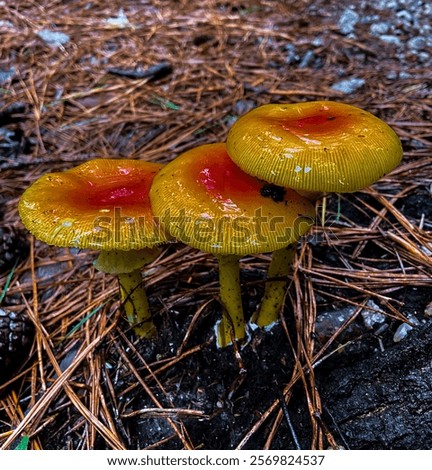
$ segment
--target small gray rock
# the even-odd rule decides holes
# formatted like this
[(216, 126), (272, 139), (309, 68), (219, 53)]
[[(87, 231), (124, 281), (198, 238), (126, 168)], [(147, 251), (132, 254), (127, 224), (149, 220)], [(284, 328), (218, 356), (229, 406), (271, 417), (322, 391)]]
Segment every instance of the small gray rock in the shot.
[(386, 42), (384, 43), (392, 44), (399, 47), (402, 46), (402, 42), (401, 42), (400, 38), (394, 35), (382, 35), (379, 37), (381, 41)]
[(403, 340), (413, 328), (412, 326), (406, 323), (402, 323), (397, 329), (393, 337), (393, 341), (395, 342), (399, 342)]
[(372, 35), (377, 36), (388, 33), (390, 29), (390, 24), (386, 22), (378, 22), (380, 23), (375, 23), (370, 26), (370, 31)]
[(407, 45), (410, 49), (415, 51), (423, 49), (426, 47), (426, 40), (424, 37), (420, 36), (416, 36), (408, 40)]
[(360, 78), (352, 78), (348, 79), (345, 79), (335, 83), (331, 87), (334, 91), (339, 91), (345, 94), (350, 94), (354, 92), (365, 84), (365, 80)]
[(70, 40), (70, 36), (62, 32), (54, 31), (48, 29), (44, 29), (37, 32), (38, 37), (39, 37), (47, 44), (52, 47), (58, 47), (67, 44)]
[(339, 19), (338, 25), (341, 33), (345, 35), (351, 34), (354, 32), (356, 24), (357, 24), (360, 18), (359, 14), (350, 8), (346, 8), (343, 12)]

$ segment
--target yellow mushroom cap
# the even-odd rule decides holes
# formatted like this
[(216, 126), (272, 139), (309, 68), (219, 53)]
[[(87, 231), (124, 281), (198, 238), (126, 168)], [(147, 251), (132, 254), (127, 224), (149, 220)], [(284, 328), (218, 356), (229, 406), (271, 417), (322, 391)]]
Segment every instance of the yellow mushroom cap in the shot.
[(165, 166), (154, 179), (150, 194), (153, 211), (169, 234), (183, 242), (198, 249), (215, 254), (226, 255), (230, 254), (237, 255), (274, 251), (296, 241), (311, 227), (315, 213), (314, 206), (291, 189), (273, 188), (267, 183), (247, 174), (235, 165), (227, 153), (225, 144), (217, 143), (199, 146), (184, 153)]
[(400, 163), (402, 156), (402, 146), (396, 133), (384, 122), (370, 113), (353, 106), (333, 101), (317, 101), (293, 104), (270, 104), (259, 107), (249, 112), (237, 120), (230, 130), (227, 139), (227, 150), (232, 159), (246, 172), (275, 184), (299, 190), (326, 192), (351, 192), (367, 187), (389, 172)]
[(102, 250), (139, 250), (166, 241), (166, 237), (156, 223), (151, 208), (149, 197), (149, 190), (154, 177), (163, 166), (159, 164), (136, 160), (114, 159), (95, 159), (63, 172), (46, 174), (34, 182), (22, 195), (18, 208), (21, 219), (26, 228), (38, 239), (49, 244), (64, 247), (88, 248)]

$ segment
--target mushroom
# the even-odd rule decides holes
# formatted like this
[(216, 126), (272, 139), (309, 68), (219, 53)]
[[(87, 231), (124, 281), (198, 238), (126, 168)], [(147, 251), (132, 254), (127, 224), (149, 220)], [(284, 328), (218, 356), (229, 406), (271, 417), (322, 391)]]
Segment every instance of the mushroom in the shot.
[(237, 167), (229, 157), (224, 142), (199, 146), (184, 153), (165, 166), (154, 179), (150, 194), (153, 211), (169, 234), (188, 245), (214, 255), (218, 258), (220, 287), (220, 299), (226, 313), (216, 327), (217, 345), (223, 347), (231, 343), (232, 339), (241, 340), (246, 336), (239, 278), (239, 259), (246, 254), (266, 252), (285, 247), (296, 240), (309, 229), (313, 221), (314, 211), (313, 205), (293, 191), (286, 189), (277, 200), (262, 194), (266, 183), (247, 174)]
[(95, 159), (63, 172), (52, 173), (44, 175), (35, 181), (21, 196), (18, 208), (21, 219), (26, 228), (38, 239), (48, 244), (62, 247), (101, 250), (94, 266), (102, 272), (116, 274), (119, 280), (121, 298), (128, 321), (138, 335), (144, 337), (151, 337), (155, 331), (145, 291), (142, 287), (142, 279), (140, 268), (156, 258), (160, 252), (157, 245), (166, 241), (166, 235), (161, 231), (152, 214), (149, 197), (149, 189), (154, 177), (163, 166), (159, 164), (135, 160), (111, 159)]
[(319, 193), (326, 192), (352, 192), (367, 187), (389, 172), (400, 163), (402, 156), (401, 142), (395, 132), (384, 122), (370, 113), (359, 108), (343, 103), (328, 101), (317, 101), (292, 104), (269, 104), (254, 109), (238, 119), (230, 129), (227, 139), (227, 151), (235, 163), (247, 173), (279, 186), (287, 187), (303, 192)]
[[(356, 107), (342, 103), (329, 101), (316, 101), (293, 104), (270, 104), (259, 107), (249, 112), (237, 120), (231, 128), (227, 137), (227, 151), (235, 163), (247, 173), (279, 186), (292, 188), (312, 201), (316, 200), (325, 192), (351, 192), (367, 187), (389, 172), (400, 163), (402, 156), (401, 142), (395, 132), (384, 122), (370, 113)], [(275, 285), (271, 282), (267, 282), (263, 302), (260, 312), (254, 317), (259, 326), (266, 326), (277, 317), (276, 312), (269, 311), (269, 304), (274, 296)], [(285, 274), (284, 265), (287, 253), (283, 251), (278, 251), (273, 254), (268, 277)], [(274, 305), (280, 304), (280, 299), (276, 299)]]

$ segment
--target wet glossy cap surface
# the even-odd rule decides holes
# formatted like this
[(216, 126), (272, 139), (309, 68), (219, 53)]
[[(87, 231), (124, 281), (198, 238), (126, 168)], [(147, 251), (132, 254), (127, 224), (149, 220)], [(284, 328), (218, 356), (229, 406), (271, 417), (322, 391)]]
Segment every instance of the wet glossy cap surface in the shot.
[(235, 165), (226, 152), (226, 144), (219, 143), (200, 146), (184, 153), (165, 166), (155, 178), (150, 194), (153, 211), (168, 233), (185, 243), (198, 249), (216, 254), (243, 254), (272, 251), (292, 243), (309, 230), (315, 214), (314, 206), (293, 191), (271, 185), (247, 174)]
[(296, 104), (270, 104), (259, 107), (242, 116), (230, 129), (227, 139), (227, 150), (232, 159), (246, 172), (275, 184), (299, 190), (335, 192), (351, 192), (368, 186), (378, 180), (398, 165), (402, 157), (402, 148), (399, 138), (387, 124), (370, 113), (350, 105), (329, 101), (316, 101)]
[(95, 159), (63, 172), (46, 174), (38, 179), (23, 193), (18, 207), (21, 220), (28, 230), (38, 239), (52, 245), (107, 250), (125, 250), (145, 248), (165, 241), (166, 237), (155, 223), (149, 200), (149, 190), (154, 177), (163, 166), (158, 164), (136, 160), (114, 159)]

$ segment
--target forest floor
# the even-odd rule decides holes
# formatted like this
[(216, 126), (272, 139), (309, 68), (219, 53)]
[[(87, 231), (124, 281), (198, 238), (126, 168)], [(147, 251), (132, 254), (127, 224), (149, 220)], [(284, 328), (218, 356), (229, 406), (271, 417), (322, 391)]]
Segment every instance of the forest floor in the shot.
[[(29, 449), (430, 449), (432, 441), (432, 119), (432, 47), (431, 8), (428, 2), (413, 0), (354, 1), (344, 5), (336, 0), (239, 2), (154, 0), (90, 1), (0, 1), (0, 231), (0, 285), (2, 325), (7, 317), (26, 318), (28, 340), (13, 339), (22, 346), (11, 358), (0, 350), (3, 367), (0, 378), (0, 448), (13, 448), (29, 437)], [(339, 100), (362, 108), (385, 120), (401, 138), (405, 155), (399, 167), (371, 187), (353, 194), (327, 195), (325, 213), (317, 202), (317, 224), (299, 243), (281, 320), (270, 332), (255, 330), (246, 346), (216, 348), (213, 325), (221, 316), (216, 258), (178, 243), (169, 245), (143, 274), (158, 334), (154, 340), (139, 340), (129, 328), (119, 305), (116, 279), (93, 269), (94, 252), (51, 247), (31, 238), (19, 220), (17, 206), (20, 195), (34, 180), (45, 173), (64, 170), (96, 157), (131, 158), (164, 163), (197, 145), (224, 141), (233, 122), (248, 110), (265, 103), (291, 103), (315, 100)], [(243, 301), (247, 318), (254, 314), (262, 294), (270, 255), (245, 256), (241, 261)]]

